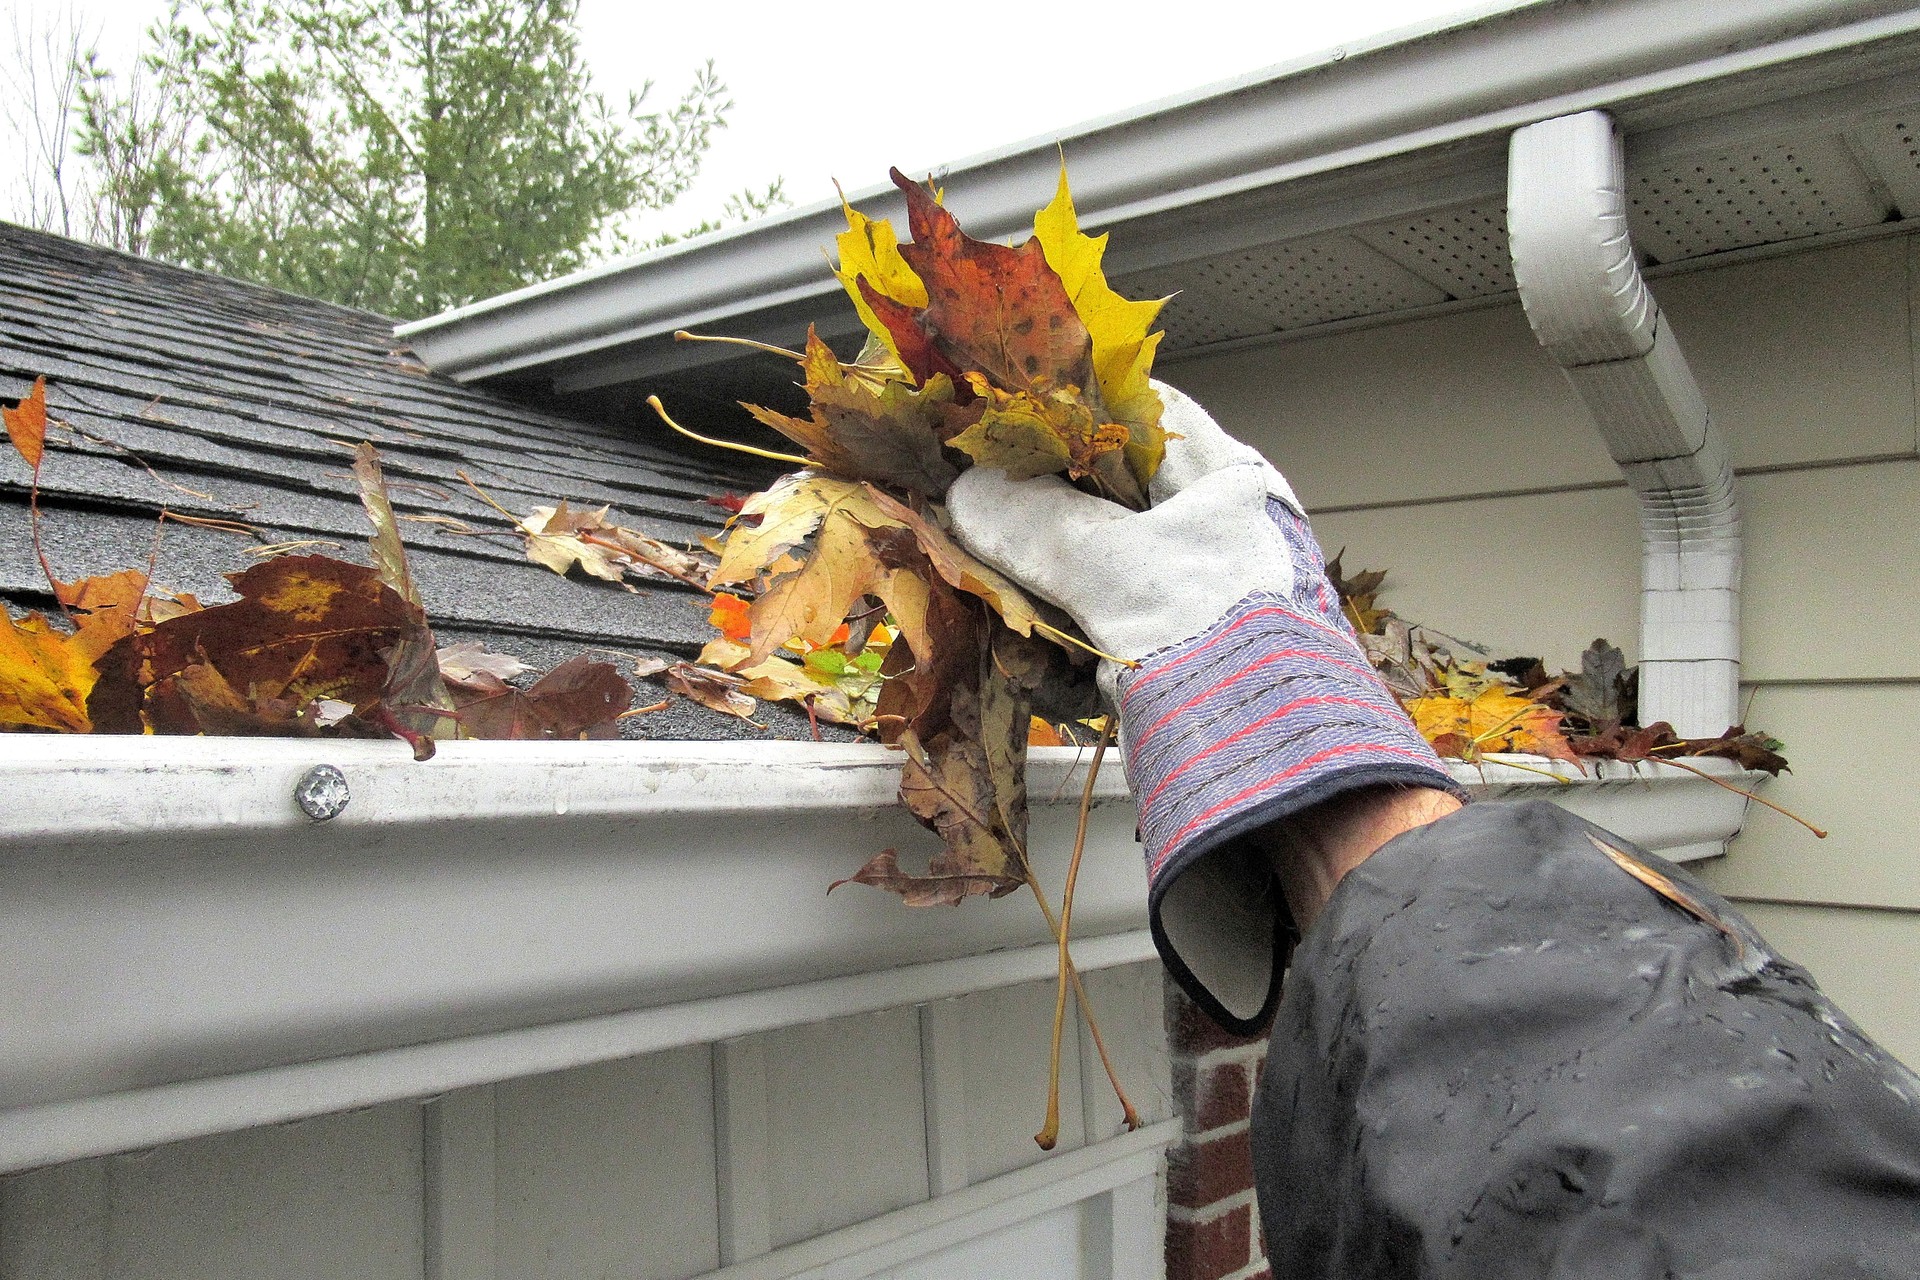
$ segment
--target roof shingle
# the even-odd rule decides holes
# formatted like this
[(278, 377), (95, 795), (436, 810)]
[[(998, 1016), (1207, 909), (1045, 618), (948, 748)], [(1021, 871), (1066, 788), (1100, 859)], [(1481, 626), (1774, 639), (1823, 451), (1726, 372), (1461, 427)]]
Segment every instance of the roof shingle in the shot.
[[(559, 415), (435, 375), (394, 340), (389, 319), (0, 223), (0, 399), (17, 400), (44, 374), (52, 423), (41, 479), (42, 537), (56, 572), (67, 579), (144, 564), (153, 551), (158, 511), (240, 522), (259, 530), (250, 537), (168, 522), (161, 535), (154, 581), (215, 603), (232, 597), (221, 575), (253, 563), (247, 551), (265, 543), (318, 540), (317, 550), (365, 563), (368, 527), (350, 470), (352, 446), (365, 439), (376, 445), (399, 514), (448, 517), (469, 527), (410, 520), (403, 527), (415, 576), (442, 644), (474, 638), (545, 669), (589, 646), (648, 656), (691, 657), (711, 634), (701, 596), (676, 582), (648, 582), (637, 595), (602, 582), (560, 577), (524, 558), (520, 537), (461, 480), (463, 473), (516, 514), (563, 499), (576, 506), (610, 504), (620, 521), (665, 541), (687, 544), (725, 519), (704, 497), (759, 487), (768, 476), (722, 457), (694, 458), (643, 440), (638, 433)], [(25, 510), (31, 474), (11, 449), (0, 453), (0, 600), (19, 609), (53, 603), (31, 547)], [(677, 699), (669, 710), (622, 723), (632, 736), (699, 738), (760, 736), (751, 726)], [(806, 736), (806, 718), (783, 705), (762, 707), (778, 736)]]

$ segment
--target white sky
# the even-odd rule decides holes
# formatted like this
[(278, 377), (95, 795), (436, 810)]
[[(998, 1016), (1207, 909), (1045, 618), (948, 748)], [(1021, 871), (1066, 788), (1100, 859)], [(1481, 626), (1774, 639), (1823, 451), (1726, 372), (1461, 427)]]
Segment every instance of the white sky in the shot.
[[(712, 57), (736, 104), (728, 129), (718, 135), (698, 184), (670, 210), (650, 217), (643, 230), (680, 230), (718, 212), (728, 193), (782, 176), (795, 205), (831, 197), (836, 177), (850, 193), (884, 183), (890, 163), (912, 174), (1170, 95), (1433, 18), (1488, 7), (1484, 0), (1265, 0), (1177, 0), (1150, 5), (1133, 0), (969, 0), (908, 6), (766, 0), (683, 0), (657, 5), (625, 0), (581, 0), (583, 47), (597, 86), (615, 100), (652, 77), (656, 104), (670, 104), (705, 58)], [(103, 30), (102, 52), (114, 66), (129, 65), (143, 28), (166, 9), (164, 0), (12, 0), (24, 21), (60, 20), (69, 7)], [(13, 162), (18, 148), (3, 137), (0, 164)]]

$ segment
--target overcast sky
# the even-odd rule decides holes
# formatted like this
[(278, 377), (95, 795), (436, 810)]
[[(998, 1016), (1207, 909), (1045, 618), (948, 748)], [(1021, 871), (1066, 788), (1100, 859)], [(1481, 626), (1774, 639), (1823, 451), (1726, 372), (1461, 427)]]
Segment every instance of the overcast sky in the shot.
[[(782, 175), (796, 205), (831, 197), (836, 177), (850, 192), (884, 183), (889, 163), (916, 173), (1224, 79), (1441, 17), (1504, 5), (1454, 0), (1348, 0), (1338, 2), (1184, 0), (1151, 5), (1129, 0), (987, 0), (915, 5), (804, 4), (796, 0), (685, 0), (659, 5), (625, 0), (581, 0), (584, 51), (600, 88), (615, 98), (653, 78), (657, 103), (670, 104), (700, 64), (712, 57), (737, 106), (711, 151), (700, 181), (672, 210), (652, 217), (646, 229), (679, 230), (717, 212), (729, 193)], [(130, 63), (142, 29), (165, 10), (164, 0), (12, 0), (20, 17), (45, 22), (74, 9), (103, 31), (102, 51), (115, 66)], [(5, 139), (0, 164), (15, 160), (11, 139)]]

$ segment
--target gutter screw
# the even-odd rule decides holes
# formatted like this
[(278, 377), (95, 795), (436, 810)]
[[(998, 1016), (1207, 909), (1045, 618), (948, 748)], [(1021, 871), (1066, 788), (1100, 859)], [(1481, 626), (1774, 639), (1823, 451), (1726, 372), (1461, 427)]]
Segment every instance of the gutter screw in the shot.
[(309, 769), (296, 784), (294, 798), (301, 809), (309, 818), (317, 822), (326, 821), (336, 817), (347, 807), (350, 797), (347, 781), (340, 769), (328, 764), (321, 764)]

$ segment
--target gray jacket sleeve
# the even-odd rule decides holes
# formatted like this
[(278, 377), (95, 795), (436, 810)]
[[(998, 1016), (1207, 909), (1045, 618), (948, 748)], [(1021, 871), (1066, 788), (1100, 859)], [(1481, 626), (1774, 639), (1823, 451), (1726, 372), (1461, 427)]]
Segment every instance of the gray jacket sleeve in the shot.
[[(1293, 958), (1254, 1112), (1253, 1146), (1262, 1219), (1276, 1280), (1310, 1277), (1557, 1278), (1762, 1280), (1815, 1277), (1920, 1278), (1920, 1079), (1864, 1036), (1799, 967), (1777, 956), (1728, 904), (1678, 869), (1546, 803), (1476, 805), (1392, 841), (1344, 880)], [(1683, 910), (1624, 871), (1596, 842), (1605, 842), (1682, 885), (1697, 911)]]

